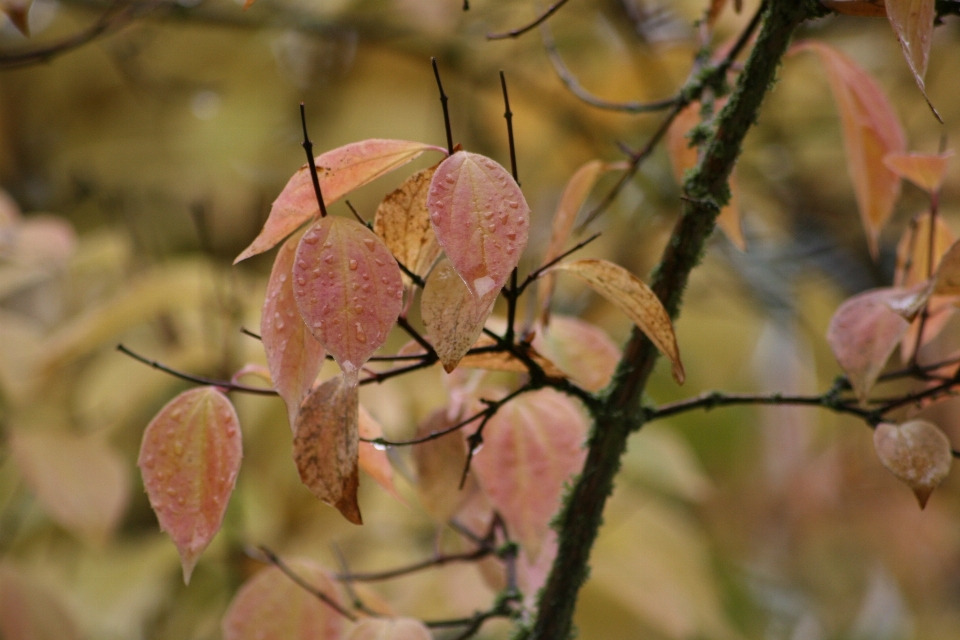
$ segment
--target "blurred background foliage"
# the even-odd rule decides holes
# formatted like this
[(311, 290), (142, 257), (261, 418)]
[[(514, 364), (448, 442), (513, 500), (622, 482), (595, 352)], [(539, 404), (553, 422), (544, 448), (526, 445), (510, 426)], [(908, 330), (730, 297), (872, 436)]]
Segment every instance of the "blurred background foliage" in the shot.
[[(174, 367), (220, 378), (264, 357), (258, 343), (239, 332), (241, 326), (255, 330), (272, 253), (231, 268), (232, 258), (254, 237), (275, 195), (302, 162), (297, 104), (304, 101), (318, 151), (372, 136), (445, 142), (429, 57), (437, 56), (450, 102), (455, 141), (508, 163), (497, 70), (506, 71), (515, 118), (520, 181), (534, 212), (530, 246), (522, 268), (535, 268), (565, 179), (588, 159), (621, 160), (617, 140), (638, 149), (661, 117), (600, 111), (577, 101), (556, 78), (536, 31), (516, 40), (488, 42), (484, 34), (516, 26), (536, 15), (529, 1), (473, 0), (465, 13), (457, 0), (260, 0), (248, 10), (221, 0), (148, 1), (123, 27), (50, 61), (0, 71), (0, 181), (7, 192), (0, 214), (0, 601), (17, 592), (48, 638), (217, 639), (220, 617), (237, 586), (260, 566), (243, 553), (248, 545), (266, 544), (284, 556), (311, 556), (336, 569), (335, 544), (357, 571), (393, 567), (431, 554), (438, 532), (415, 498), (407, 450), (394, 455), (404, 505), (364, 478), (360, 497), (367, 525), (351, 526), (301, 486), (291, 459), (285, 412), (280, 400), (235, 396), (244, 430), (245, 460), (223, 529), (184, 587), (174, 546), (159, 532), (134, 463), (144, 425), (185, 384), (116, 353), (118, 341)], [(811, 409), (737, 408), (690, 414), (645, 428), (631, 442), (576, 616), (582, 638), (850, 640), (951, 639), (960, 637), (960, 485), (953, 474), (921, 513), (909, 491), (880, 466), (864, 424)], [(660, 366), (648, 392), (659, 403), (707, 390), (813, 392), (826, 388), (839, 371), (822, 337), (830, 316), (843, 297), (892, 280), (894, 248), (910, 217), (926, 205), (921, 191), (906, 185), (876, 264), (869, 259), (844, 161), (838, 119), (825, 78), (813, 59), (788, 58), (738, 165), (748, 252), (740, 253), (718, 235), (691, 283), (678, 329), (688, 377), (679, 389)], [(668, 97), (688, 73), (704, 0), (592, 0), (570, 3), (550, 21), (559, 49), (585, 88), (612, 101)], [(960, 20), (950, 19), (936, 31), (926, 86), (948, 125), (938, 126), (919, 95), (887, 21), (834, 16), (805, 26), (803, 36), (829, 40), (874, 74), (902, 117), (911, 150), (931, 152), (960, 138), (955, 62), (960, 54)], [(593, 228), (604, 234), (582, 254), (613, 259), (644, 276), (653, 265), (680, 207), (665, 151), (659, 150)], [(457, 565), (370, 587), (399, 614), (431, 617), (461, 615), (486, 607), (493, 593), (475, 567)], [(409, 437), (426, 413), (447, 401), (439, 368), (364, 389), (363, 401), (393, 438)], [(97, 0), (35, 0), (27, 40), (8, 21), (0, 30), (0, 52), (42, 47), (86, 28), (111, 7)], [(564, 281), (555, 299), (558, 311), (582, 315), (624, 341), (629, 321), (586, 289)], [(941, 208), (954, 232), (960, 231), (960, 162), (952, 162)], [(390, 175), (351, 196), (365, 218), (404, 176)], [(924, 412), (960, 444), (960, 405), (950, 401)], [(759, 2), (747, 0), (741, 15), (726, 11), (713, 37), (714, 47), (736, 34)], [(955, 325), (944, 333), (942, 349), (960, 348)], [(506, 626), (490, 624), (482, 637), (506, 637)]]

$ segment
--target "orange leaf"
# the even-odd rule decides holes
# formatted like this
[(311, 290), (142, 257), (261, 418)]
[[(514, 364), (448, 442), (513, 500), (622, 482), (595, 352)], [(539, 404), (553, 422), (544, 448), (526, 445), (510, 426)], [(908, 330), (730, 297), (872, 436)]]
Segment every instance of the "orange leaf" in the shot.
[(933, 235), (933, 254), (931, 259), (930, 250), (931, 242), (930, 213), (924, 213), (916, 218), (905, 232), (897, 246), (897, 259), (894, 280), (895, 287), (910, 287), (928, 280), (955, 239), (952, 232), (940, 216), (937, 217)]
[(589, 259), (559, 264), (551, 269), (571, 272), (585, 281), (594, 289), (627, 315), (661, 352), (671, 360), (673, 377), (678, 384), (682, 384), (685, 376), (671, 319), (656, 294), (643, 282), (621, 267), (604, 260)]
[(278, 253), (269, 279), (261, 316), (261, 336), (272, 381), (277, 391), (286, 404), (290, 426), (293, 427), (300, 404), (309, 392), (324, 362), (326, 352), (304, 323), (301, 316), (294, 296), (293, 269), (296, 252), (302, 233), (289, 237)]
[(953, 459), (950, 443), (946, 435), (935, 425), (924, 420), (914, 420), (898, 425), (883, 422), (877, 426), (874, 433), (874, 446), (880, 461), (898, 478), (908, 485), (914, 492), (922, 509), (926, 504), (932, 492), (948, 475)]
[(884, 0), (820, 0), (823, 5), (841, 14), (865, 17), (883, 17), (887, 16)]
[[(460, 509), (476, 487), (473, 473), (469, 474), (464, 489), (460, 490), (459, 485), (467, 457), (467, 449), (460, 432), (453, 432), (440, 437), (412, 446), (412, 455), (417, 478), (416, 491), (421, 504), (430, 516), (439, 523), (446, 523)], [(460, 413), (449, 414), (447, 409), (439, 409), (430, 414), (419, 426), (415, 437), (420, 438), (449, 428), (461, 421)], [(473, 426), (480, 424), (478, 420)]]
[(307, 327), (339, 364), (349, 385), (356, 385), (359, 369), (385, 341), (402, 308), (403, 289), (400, 271), (395, 260), (381, 240), (366, 227), (351, 219), (327, 216), (308, 229), (298, 247), (293, 272), (293, 289), (298, 308)]
[(952, 150), (941, 154), (893, 153), (884, 157), (884, 163), (892, 171), (912, 182), (929, 193), (933, 193), (939, 190), (944, 180), (949, 159), (953, 154)]
[(820, 42), (805, 41), (793, 46), (793, 51), (812, 51), (817, 54), (826, 72), (840, 113), (848, 166), (871, 253), (876, 260), (878, 253), (878, 240), (880, 231), (889, 218), (900, 191), (899, 175), (889, 170), (882, 159), (889, 154), (905, 152), (905, 136), (895, 112), (883, 92), (870, 76), (842, 53)]
[(940, 260), (933, 278), (933, 294), (946, 295), (960, 295), (960, 241), (956, 241), (949, 247)]
[(885, 0), (886, 12), (893, 29), (896, 34), (915, 80), (925, 97), (924, 79), (929, 59), (935, 16), (935, 0)]
[[(918, 346), (922, 347), (934, 340), (946, 327), (956, 311), (954, 304), (956, 298), (952, 296), (931, 296), (926, 299), (927, 317), (923, 325), (923, 336)], [(922, 318), (917, 317), (912, 320), (910, 327), (902, 339), (900, 346), (900, 353), (901, 361), (907, 362), (912, 358), (917, 345), (917, 338)]]
[(587, 431), (587, 424), (578, 406), (567, 396), (551, 389), (543, 389), (520, 396), (504, 405), (488, 422), (483, 432), (483, 448), (475, 453), (472, 466), (483, 489), (496, 509), (502, 514), (512, 535), (521, 543), (531, 559), (535, 559), (547, 537), (550, 520), (559, 507), (564, 483), (581, 468), (585, 455), (583, 444)]
[[(342, 616), (292, 580), (277, 567), (270, 567), (257, 573), (241, 587), (234, 597), (222, 621), (221, 627), (224, 640), (337, 640), (344, 637)], [(339, 601), (337, 590), (327, 572), (313, 561), (302, 559), (292, 559), (285, 562), (303, 580), (335, 601)]]
[(42, 586), (10, 565), (0, 564), (0, 636), (6, 640), (79, 640), (81, 635), (69, 612), (59, 598)]
[(407, 618), (366, 618), (357, 624), (347, 637), (347, 640), (433, 640), (428, 628), (418, 620)]
[[(378, 448), (370, 442), (360, 441), (358, 451), (358, 466), (369, 475), (390, 494), (402, 502), (403, 500), (397, 491), (393, 481), (393, 469), (386, 452), (382, 447)], [(358, 415), (358, 436), (370, 440), (383, 437), (383, 428), (360, 404)]]
[(185, 583), (189, 583), (190, 576), (197, 560), (219, 529), (239, 471), (242, 455), (242, 442), (237, 415), (231, 403), (223, 393), (214, 387), (200, 387), (183, 392), (165, 405), (149, 424), (144, 433), (138, 462), (151, 505), (158, 518), (161, 528), (171, 536), (181, 557)]
[(518, 185), (503, 167), (487, 157), (467, 152), (457, 152), (441, 163), (432, 179), (427, 202), (436, 236), (451, 263), (473, 295), (482, 301), (491, 292), (499, 291), (516, 265), (527, 243), (530, 209)]
[(568, 316), (553, 316), (548, 328), (540, 330), (533, 342), (533, 346), (558, 366), (561, 370), (588, 391), (598, 391), (608, 385), (621, 356), (620, 350), (603, 330), (583, 320)]
[(355, 524), (363, 524), (357, 499), (359, 443), (358, 424), (358, 387), (344, 381), (342, 377), (338, 376), (326, 381), (312, 392), (304, 401), (297, 416), (293, 455), (301, 480), (320, 500), (339, 510), (346, 519)]
[[(397, 140), (369, 139), (334, 149), (316, 157), (315, 162), (324, 200), (328, 206), (350, 192), (406, 164), (428, 150), (434, 150), (446, 154), (445, 149), (421, 143)], [(274, 202), (267, 220), (261, 232), (247, 248), (235, 259), (234, 264), (270, 249), (305, 222), (319, 213), (319, 205), (316, 198), (309, 166), (305, 164), (292, 177)]]

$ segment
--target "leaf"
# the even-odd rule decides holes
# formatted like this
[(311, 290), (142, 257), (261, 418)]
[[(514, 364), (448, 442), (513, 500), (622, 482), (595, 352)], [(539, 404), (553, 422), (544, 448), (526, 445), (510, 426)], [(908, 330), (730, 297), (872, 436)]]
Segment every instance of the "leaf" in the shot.
[(215, 387), (199, 387), (181, 393), (163, 407), (146, 428), (143, 437), (138, 462), (151, 505), (158, 518), (161, 529), (171, 536), (180, 554), (185, 583), (189, 583), (192, 571), (200, 555), (209, 544), (219, 529), (239, 471), (242, 455), (242, 441), (237, 414), (227, 397)]
[[(439, 147), (416, 142), (382, 139), (368, 139), (334, 149), (316, 157), (315, 162), (325, 204), (329, 206), (350, 192), (406, 164), (428, 150), (434, 150), (446, 154), (445, 150)], [(234, 264), (270, 249), (305, 222), (320, 213), (309, 167), (306, 163), (292, 177), (274, 202), (267, 220), (261, 232), (247, 248), (235, 259)]]
[[(929, 296), (929, 288), (922, 292), (928, 296), (923, 300), (927, 311), (927, 317), (923, 325), (923, 336), (919, 343), (920, 348), (933, 341), (946, 327), (956, 311), (954, 304), (956, 298), (952, 296)], [(901, 362), (908, 362), (913, 356), (918, 343), (917, 339), (920, 328), (921, 318), (916, 316), (912, 321), (910, 327), (901, 341), (900, 348)]]
[(366, 618), (357, 624), (347, 637), (347, 640), (433, 640), (428, 628), (418, 620), (407, 618)]
[(893, 153), (884, 157), (884, 162), (887, 167), (898, 175), (909, 180), (929, 193), (933, 193), (939, 190), (944, 180), (948, 163), (954, 152), (950, 151), (936, 155), (911, 153)]
[(884, 4), (884, 0), (821, 0), (821, 4), (841, 14), (863, 17), (887, 17), (886, 9)]
[(81, 436), (60, 432), (38, 432), (13, 429), (9, 431), (10, 446), (14, 460), (26, 483), (45, 510), (57, 523), (95, 544), (103, 544), (118, 525), (129, 501), (130, 482), (126, 464), (119, 454), (95, 436)]
[(492, 310), (500, 289), (491, 290), (481, 298), (476, 298), (460, 278), (449, 260), (445, 257), (432, 271), (427, 279), (421, 299), (421, 317), (446, 373), (453, 371), (466, 353), (471, 349), (482, 332), (484, 325)]
[[(327, 605), (292, 580), (277, 567), (272, 566), (257, 573), (241, 587), (234, 597), (222, 621), (221, 627), (224, 640), (336, 640), (343, 637), (343, 617)], [(326, 594), (335, 601), (339, 601), (337, 589), (327, 572), (313, 561), (302, 559), (289, 559), (284, 562), (300, 577), (314, 588)]]
[(804, 41), (793, 46), (792, 51), (812, 51), (817, 54), (826, 72), (840, 114), (849, 173), (854, 184), (855, 194), (871, 254), (877, 260), (879, 233), (891, 214), (900, 190), (900, 178), (883, 163), (883, 158), (892, 153), (905, 152), (905, 137), (896, 113), (881, 89), (870, 76), (842, 53), (820, 42)]
[[(371, 443), (360, 441), (358, 447), (358, 466), (369, 475), (390, 494), (402, 502), (403, 500), (396, 488), (393, 481), (393, 469), (386, 452), (383, 448), (378, 448)], [(363, 406), (359, 404), (358, 421), (358, 436), (370, 440), (383, 437), (383, 428)]]
[(578, 406), (567, 396), (551, 389), (543, 389), (520, 396), (504, 405), (488, 422), (483, 431), (483, 449), (474, 453), (472, 466), (483, 489), (493, 505), (502, 515), (511, 533), (522, 545), (531, 559), (536, 559), (549, 531), (549, 522), (559, 507), (564, 483), (581, 468), (586, 454), (583, 444), (587, 431), (587, 424)]
[(910, 323), (892, 310), (888, 304), (888, 299), (899, 292), (894, 289), (884, 288), (865, 292), (848, 299), (835, 312), (828, 327), (827, 340), (838, 362), (848, 378), (859, 400), (865, 402), (869, 392), (893, 351), (908, 329)]
[(313, 335), (302, 320), (294, 294), (293, 279), (293, 268), (298, 244), (303, 234), (299, 233), (288, 238), (277, 254), (269, 279), (261, 315), (261, 336), (271, 378), (277, 391), (286, 404), (290, 426), (292, 431), (300, 404), (311, 389), (323, 365), (326, 353), (322, 345)]
[(874, 446), (880, 461), (898, 478), (908, 485), (914, 492), (923, 510), (932, 492), (948, 475), (952, 462), (952, 452), (950, 443), (946, 435), (935, 425), (924, 420), (914, 420), (898, 425), (888, 423), (880, 423), (874, 431)]
[(893, 29), (896, 34), (915, 80), (926, 99), (924, 82), (932, 41), (935, 13), (935, 0), (885, 0), (886, 12)]
[(351, 219), (327, 216), (308, 229), (298, 247), (293, 272), (294, 295), (301, 315), (309, 330), (339, 364), (349, 385), (357, 384), (359, 369), (385, 341), (402, 308), (403, 289), (400, 271), (395, 260), (381, 240), (366, 227)]
[(706, 23), (711, 27), (713, 27), (725, 7), (727, 3), (727, 0), (711, 0), (707, 10)]
[(81, 634), (68, 610), (56, 595), (21, 572), (8, 564), (0, 564), (0, 636), (6, 640), (80, 640)]
[[(527, 365), (521, 358), (507, 351), (489, 351), (465, 355), (458, 365), (463, 368), (471, 368), (497, 371), (526, 373), (530, 370)], [(552, 378), (561, 379), (567, 377), (565, 373), (549, 360), (541, 355), (533, 346), (522, 347), (528, 357), (542, 368), (545, 375)], [(476, 349), (495, 346), (498, 341), (487, 335), (481, 335), (472, 348)]]
[(358, 427), (358, 388), (337, 375), (316, 388), (304, 401), (297, 417), (293, 451), (294, 460), (302, 482), (323, 502), (339, 510), (346, 519), (355, 524), (363, 524), (357, 499), (359, 442)]
[(585, 389), (592, 391), (598, 391), (607, 386), (621, 357), (620, 350), (603, 330), (583, 320), (568, 316), (554, 315), (551, 320), (549, 327), (539, 330), (533, 342), (533, 346), (553, 362), (568, 376)]
[(22, 35), (29, 37), (30, 34), (28, 18), (32, 0), (0, 0), (0, 8)]
[[(420, 502), (429, 515), (439, 523), (446, 523), (461, 507), (476, 487), (473, 473), (468, 474), (467, 482), (463, 490), (458, 489), (468, 454), (465, 443), (459, 432), (454, 432), (412, 446), (412, 456), (417, 478), (415, 487)], [(418, 427), (415, 437), (420, 438), (449, 428), (461, 421), (461, 414), (457, 412), (450, 414), (447, 409), (438, 409), (429, 415)], [(470, 424), (478, 425), (479, 421)]]
[(928, 280), (955, 239), (952, 232), (940, 216), (936, 217), (936, 223), (933, 232), (933, 251), (932, 260), (930, 255), (931, 217), (929, 213), (924, 213), (916, 218), (907, 229), (897, 246), (897, 259), (894, 280), (895, 287), (910, 287)]
[(678, 384), (682, 384), (685, 376), (671, 319), (656, 294), (643, 282), (621, 267), (604, 260), (589, 259), (559, 264), (551, 269), (567, 271), (579, 277), (629, 317), (663, 354), (671, 360), (673, 377)]
[[(416, 173), (403, 182), (400, 187), (388, 195), (380, 204), (375, 214), (373, 230), (380, 237), (397, 260), (418, 276), (425, 276), (439, 255), (441, 250), (431, 223), (427, 206), (427, 198), (430, 182), (439, 164)], [(411, 284), (410, 277), (403, 273), (403, 281), (407, 287)]]
[(499, 291), (516, 265), (527, 243), (530, 209), (518, 185), (503, 167), (489, 158), (468, 152), (458, 152), (443, 161), (432, 178), (428, 198), (428, 208), (436, 235), (448, 258), (473, 295), (484, 300), (490, 292)]
[(939, 295), (960, 295), (960, 241), (955, 241), (945, 252), (938, 265), (932, 281), (933, 282), (932, 293)]

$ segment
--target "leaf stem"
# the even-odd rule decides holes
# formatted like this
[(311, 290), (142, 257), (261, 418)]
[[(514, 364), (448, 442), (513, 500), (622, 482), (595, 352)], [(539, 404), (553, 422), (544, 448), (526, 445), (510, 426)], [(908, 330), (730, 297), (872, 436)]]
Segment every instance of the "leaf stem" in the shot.
[(234, 383), (230, 381), (215, 379), (186, 373), (172, 368), (157, 361), (149, 359), (131, 350), (122, 344), (118, 344), (116, 349), (122, 353), (138, 361), (175, 377), (202, 385), (213, 386), (233, 391), (262, 395), (274, 396), (279, 395), (275, 389), (255, 387)]
[(306, 153), (312, 181), (321, 217), (326, 217), (327, 211), (322, 194), (313, 152), (313, 144), (308, 135), (305, 113), (305, 106), (303, 102), (300, 103), (300, 111), (303, 134), (303, 142), (301, 143)]
[(554, 4), (547, 8), (545, 11), (532, 21), (518, 28), (508, 31), (500, 33), (488, 33), (485, 37), (489, 40), (498, 40), (510, 38), (516, 38), (537, 27), (548, 19), (568, 2), (568, 0), (558, 0)]
[(450, 119), (448, 107), (448, 98), (444, 91), (442, 84), (440, 75), (435, 57), (431, 57), (431, 62), (436, 81), (439, 91), (443, 114), (448, 151), (449, 156), (454, 153), (454, 149)]

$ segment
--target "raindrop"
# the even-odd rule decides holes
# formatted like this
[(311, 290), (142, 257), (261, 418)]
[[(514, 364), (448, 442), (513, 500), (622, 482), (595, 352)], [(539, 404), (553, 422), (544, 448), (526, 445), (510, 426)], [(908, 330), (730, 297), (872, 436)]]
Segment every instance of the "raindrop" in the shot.
[(308, 244), (313, 245), (317, 243), (319, 239), (315, 233), (311, 233), (304, 236), (303, 241)]
[(307, 265), (306, 261), (302, 260), (301, 260), (297, 262), (297, 264), (298, 268), (302, 269), (306, 269), (308, 265)]
[(519, 207), (519, 203), (511, 200), (512, 201), (508, 201), (508, 206), (512, 209), (516, 209)]
[(182, 410), (180, 409), (176, 409), (172, 411), (171, 416), (175, 420), (179, 419), (182, 415)]
[(362, 289), (363, 291), (368, 293), (371, 291), (371, 287), (370, 285), (365, 283), (365, 284), (362, 285)]
[(382, 276), (384, 277), (381, 277), (381, 281), (383, 284), (387, 284), (389, 281), (389, 280), (386, 276)]
[(356, 328), (356, 338), (358, 342), (362, 343), (366, 343), (367, 339), (362, 327), (358, 321), (355, 326)]
[(329, 264), (333, 263), (334, 259), (333, 253), (331, 252), (326, 252), (323, 257), (323, 261), (327, 264)]
[(374, 251), (376, 247), (376, 243), (374, 239), (370, 238), (365, 238), (363, 242), (364, 242), (365, 246), (371, 251)]
[(364, 311), (364, 307), (361, 305), (355, 305), (354, 309), (357, 314), (359, 314), (363, 312)]
[(306, 284), (306, 279), (302, 277), (298, 277), (297, 279), (297, 283), (302, 286)]
[(373, 443), (373, 448), (379, 451), (384, 451), (388, 448), (383, 444), (378, 442), (374, 442), (376, 443)]
[(283, 321), (282, 320), (278, 320), (276, 323), (276, 326), (278, 330), (282, 330), (284, 327), (285, 326)]
[(327, 249), (331, 248), (332, 247), (332, 243), (329, 241), (327, 241), (323, 243), (322, 248)]
[(356, 270), (358, 267), (358, 263), (356, 260), (352, 259), (350, 260), (349, 261), (348, 266), (350, 270)]
[(384, 266), (384, 263), (382, 259), (377, 258), (376, 257), (375, 262), (378, 266)]
[(313, 323), (313, 328), (317, 330), (321, 330), (323, 327), (323, 322), (321, 321), (317, 321)]

